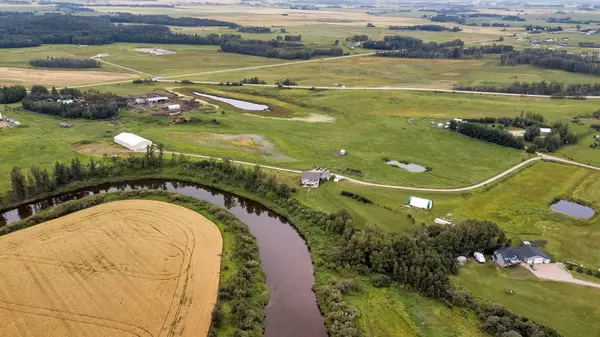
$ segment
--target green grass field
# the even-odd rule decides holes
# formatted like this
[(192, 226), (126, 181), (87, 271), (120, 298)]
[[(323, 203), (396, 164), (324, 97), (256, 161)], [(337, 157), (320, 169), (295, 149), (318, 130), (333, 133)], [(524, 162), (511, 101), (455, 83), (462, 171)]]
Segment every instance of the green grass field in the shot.
[[(500, 304), (513, 311), (532, 319), (537, 322), (553, 327), (566, 337), (587, 336), (596, 336), (600, 334), (600, 326), (596, 324), (600, 316), (600, 309), (596, 304), (600, 299), (600, 290), (593, 288), (589, 288), (577, 285), (535, 280), (530, 272), (511, 269), (502, 270), (490, 263), (483, 265), (470, 264), (460, 269), (459, 276), (453, 281), (459, 288), (463, 288), (485, 300)], [(514, 290), (516, 294), (511, 295), (506, 294), (506, 289)]]

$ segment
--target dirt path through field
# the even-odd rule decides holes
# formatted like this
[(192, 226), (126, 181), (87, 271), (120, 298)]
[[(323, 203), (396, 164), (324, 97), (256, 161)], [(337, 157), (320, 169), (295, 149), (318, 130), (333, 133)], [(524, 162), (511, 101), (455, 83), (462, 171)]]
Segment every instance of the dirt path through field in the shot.
[(0, 329), (1, 336), (206, 336), (217, 295), (220, 271), (220, 256), (222, 249), (222, 236), (214, 224), (196, 212), (180, 206), (154, 201), (131, 200), (108, 203), (71, 214), (64, 217), (0, 237), (0, 319), (3, 323)]

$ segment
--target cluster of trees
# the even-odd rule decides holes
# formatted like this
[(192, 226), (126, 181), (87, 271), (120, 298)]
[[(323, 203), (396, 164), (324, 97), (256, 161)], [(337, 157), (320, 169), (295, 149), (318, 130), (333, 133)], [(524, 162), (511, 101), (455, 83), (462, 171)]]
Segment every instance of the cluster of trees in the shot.
[(449, 15), (439, 14), (441, 15), (437, 15), (430, 18), (430, 21), (435, 22), (454, 22), (460, 24), (465, 24), (467, 20), (463, 17), (454, 15)]
[(527, 149), (528, 152), (554, 152), (564, 145), (573, 144), (579, 140), (580, 136), (574, 134), (566, 123), (560, 121), (550, 125), (552, 133), (543, 137), (541, 135), (540, 126), (531, 126), (526, 129), (525, 140), (532, 141), (532, 144)]
[(574, 54), (561, 51), (548, 50), (544, 49), (525, 49), (527, 50), (514, 51), (502, 54), (500, 62), (501, 65), (507, 65), (530, 64), (541, 68), (554, 69), (558, 69), (570, 72), (600, 75), (600, 60), (595, 56), (588, 56), (580, 54)]
[(535, 25), (531, 24), (530, 25), (526, 25), (524, 26), (525, 30), (529, 31), (530, 32), (535, 32), (539, 33), (544, 32), (559, 32), (564, 30), (561, 26), (554, 27), (546, 26)]
[(559, 23), (578, 24), (589, 24), (592, 22), (585, 20), (574, 20), (570, 17), (558, 18), (553, 17), (549, 17), (547, 20), (548, 23)]
[(24, 99), (27, 95), (27, 91), (25, 87), (21, 85), (12, 85), (14, 86), (0, 87), (0, 104), (9, 104), (19, 102)]
[(84, 59), (71, 58), (61, 57), (53, 58), (55, 57), (48, 57), (45, 59), (34, 59), (29, 61), (30, 65), (36, 67), (59, 68), (99, 68), (102, 64), (97, 60), (88, 58)]
[(355, 193), (343, 190), (340, 195), (350, 197), (356, 200), (366, 204), (372, 204), (373, 202), (369, 199)]
[(256, 76), (254, 77), (248, 78), (244, 78), (244, 79), (240, 81), (240, 83), (245, 84), (267, 84), (267, 82), (263, 80), (261, 80)]
[(500, 124), (504, 127), (508, 127), (511, 126), (521, 128), (525, 128), (533, 125), (538, 126), (543, 126), (544, 121), (544, 117), (540, 114), (535, 112), (526, 112), (522, 111), (520, 116), (514, 117), (501, 117), (497, 118), (493, 117), (488, 117), (476, 118), (464, 119), (465, 121), (473, 123), (492, 124)]
[[(111, 93), (100, 93), (99, 91), (93, 90), (82, 92), (76, 89), (65, 88), (58, 91), (54, 87), (50, 92), (45, 86), (35, 85), (31, 89), (29, 95), (22, 100), (22, 105), (24, 109), (44, 114), (53, 115), (69, 118), (105, 119), (115, 117), (121, 109), (127, 106), (127, 102), (125, 98)], [(62, 99), (72, 99), (72, 102), (57, 102)]]
[(276, 84), (280, 86), (296, 86), (297, 84), (296, 82), (288, 78), (281, 80), (276, 81)]
[(118, 23), (133, 23), (148, 24), (172, 26), (196, 27), (199, 26), (216, 26), (233, 28), (237, 28), (239, 26), (234, 23), (210, 19), (186, 17), (173, 17), (166, 15), (138, 15), (127, 13), (120, 13), (116, 15), (106, 16), (111, 22)]
[(267, 27), (247, 26), (240, 26), (239, 28), (238, 26), (238, 31), (244, 33), (271, 33), (271, 28)]
[(503, 146), (518, 149), (523, 149), (525, 145), (523, 138), (514, 136), (507, 131), (496, 128), (491, 128), (487, 126), (474, 123), (460, 123), (456, 129), (456, 131), (469, 137), (478, 139)]
[(367, 41), (363, 43), (363, 47), (371, 49), (386, 50), (385, 52), (376, 52), (377, 56), (408, 58), (421, 58), (430, 59), (443, 58), (447, 59), (480, 58), (485, 54), (499, 54), (513, 50), (512, 46), (494, 44), (492, 45), (464, 48), (464, 42), (459, 39), (443, 43), (429, 42), (425, 42), (417, 38), (404, 36), (386, 36), (383, 41)]
[(343, 49), (336, 47), (328, 49), (314, 49), (305, 47), (300, 44), (294, 44), (284, 43), (274, 40), (269, 41), (255, 40), (238, 40), (234, 41), (229, 41), (221, 44), (221, 49), (223, 52), (227, 52), (258, 56), (270, 58), (293, 59), (309, 59), (315, 56), (339, 56), (343, 55)]
[(355, 42), (363, 42), (369, 40), (369, 37), (366, 35), (354, 35), (350, 37), (349, 36), (346, 40), (348, 41)]
[(600, 48), (600, 43), (588, 42), (580, 42), (578, 43), (579, 47), (586, 48)]
[(389, 26), (389, 30), (398, 30), (421, 31), (438, 31), (436, 32), (445, 31), (459, 32), (462, 30), (458, 27), (448, 28), (448, 27), (437, 25), (429, 24), (431, 25), (423, 25), (401, 26)]
[(520, 17), (522, 16), (514, 15), (506, 15), (501, 18), (501, 20), (508, 21), (519, 21), (521, 22), (526, 21), (525, 18)]
[(286, 35), (284, 39), (286, 41), (293, 41), (298, 42), (302, 40), (302, 35)]
[(543, 95), (548, 95), (557, 98), (573, 97), (592, 96), (600, 96), (600, 83), (586, 84), (572, 84), (566, 85), (561, 82), (547, 82), (543, 81), (539, 82), (520, 82), (518, 81), (511, 84), (503, 86), (485, 85), (461, 85), (455, 86), (456, 90), (489, 92), (496, 92), (520, 94)]

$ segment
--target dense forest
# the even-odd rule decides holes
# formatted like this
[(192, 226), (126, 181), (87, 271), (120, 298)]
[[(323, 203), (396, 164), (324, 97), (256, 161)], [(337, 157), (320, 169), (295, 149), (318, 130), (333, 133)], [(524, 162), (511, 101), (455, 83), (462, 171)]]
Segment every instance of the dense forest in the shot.
[(22, 105), (24, 109), (43, 114), (53, 115), (68, 118), (104, 119), (115, 117), (121, 109), (127, 106), (126, 98), (110, 93), (101, 93), (95, 90), (91, 90), (84, 92), (70, 88), (66, 88), (59, 91), (53, 88), (50, 92), (45, 86), (35, 85), (31, 89), (29, 95), (22, 100)]
[[(481, 321), (481, 328), (493, 336), (558, 337), (559, 333), (496, 305), (479, 303), (466, 292), (455, 290), (450, 281), (450, 275), (459, 273), (455, 258), (460, 255), (469, 255), (476, 251), (488, 253), (500, 247), (509, 245), (511, 240), (496, 224), (485, 221), (468, 220), (454, 226), (417, 226), (394, 233), (386, 232), (376, 227), (358, 228), (349, 213), (343, 209), (334, 214), (323, 213), (306, 206), (293, 197), (294, 190), (284, 184), (278, 184), (274, 177), (266, 175), (259, 167), (249, 168), (234, 165), (229, 161), (206, 160), (190, 162), (183, 156), (164, 158), (162, 148), (157, 151), (149, 147), (144, 156), (125, 158), (106, 158), (98, 162), (92, 160), (86, 165), (75, 159), (69, 164), (57, 163), (51, 172), (33, 166), (27, 173), (16, 167), (11, 171), (12, 199), (22, 200), (57, 189), (70, 183), (90, 179), (122, 176), (136, 172), (160, 172), (161, 168), (167, 166), (179, 171), (177, 177), (191, 177), (243, 190), (276, 206), (290, 218), (301, 232), (319, 236), (320, 240), (311, 241), (312, 254), (315, 261), (315, 269), (340, 271), (349, 278), (317, 282), (315, 289), (331, 337), (357, 337), (361, 335), (357, 325), (358, 310), (344, 301), (344, 295), (359, 291), (353, 277), (361, 275), (370, 279), (374, 287), (388, 287), (395, 284), (441, 301), (449, 307), (457, 307), (472, 310)], [(246, 310), (236, 309), (238, 329), (247, 330), (245, 320), (253, 321), (257, 318)], [(222, 295), (235, 294), (235, 290), (224, 287)], [(235, 336), (249, 336), (238, 332)]]
[(45, 59), (34, 59), (29, 61), (30, 65), (35, 67), (58, 68), (97, 68), (101, 67), (101, 62), (90, 58), (84, 59), (68, 58), (60, 57), (56, 58), (52, 57), (49, 57)]
[(586, 48), (600, 48), (600, 43), (590, 42), (579, 42), (578, 45), (579, 47)]
[(216, 26), (233, 28), (237, 28), (239, 26), (234, 23), (210, 19), (183, 17), (174, 18), (167, 15), (136, 15), (128, 13), (119, 13), (115, 15), (104, 16), (112, 22), (119, 23), (129, 23), (152, 24), (156, 25), (179, 26), (189, 27), (206, 26)]
[(287, 43), (274, 40), (269, 41), (257, 40), (233, 40), (221, 44), (221, 51), (228, 52), (272, 58), (291, 59), (309, 59), (315, 56), (339, 56), (343, 55), (343, 49), (339, 48), (321, 49), (315, 49), (304, 47), (304, 45), (297, 43)]
[(565, 51), (558, 51), (542, 49), (525, 49), (527, 50), (514, 51), (502, 54), (500, 62), (501, 65), (509, 65), (530, 64), (541, 68), (554, 69), (558, 69), (571, 72), (587, 74), (600, 75), (600, 60), (595, 56), (590, 56), (579, 54), (568, 53)]
[(555, 98), (593, 96), (600, 96), (600, 83), (586, 84), (572, 84), (566, 85), (561, 82), (547, 82), (543, 81), (539, 82), (517, 82), (503, 86), (485, 85), (458, 85), (453, 88), (457, 90), (488, 92), (496, 92), (533, 95), (544, 95), (551, 96)]
[(19, 102), (25, 98), (27, 94), (26, 88), (21, 85), (13, 85), (15, 86), (0, 87), (0, 104), (9, 104)]
[(444, 31), (459, 32), (461, 31), (460, 27), (456, 27), (450, 28), (444, 26), (438, 25), (434, 25), (430, 24), (432, 25), (423, 25), (401, 26), (389, 26), (389, 30), (397, 30), (420, 31), (435, 31), (439, 32)]
[(485, 54), (499, 54), (513, 50), (513, 46), (501, 45), (487, 45), (476, 47), (475, 46), (464, 48), (464, 42), (459, 39), (443, 43), (428, 42), (412, 37), (395, 35), (397, 36), (385, 36), (383, 41), (370, 41), (363, 42), (363, 48), (371, 49), (384, 50), (376, 53), (377, 56), (409, 58), (422, 58), (429, 59), (442, 58), (446, 59), (481, 58)]

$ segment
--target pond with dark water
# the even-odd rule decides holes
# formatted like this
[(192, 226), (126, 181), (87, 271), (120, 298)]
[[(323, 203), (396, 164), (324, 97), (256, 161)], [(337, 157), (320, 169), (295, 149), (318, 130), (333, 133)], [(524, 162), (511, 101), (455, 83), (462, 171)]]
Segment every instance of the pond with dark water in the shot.
[(308, 248), (302, 238), (288, 221), (256, 202), (231, 194), (198, 185), (173, 181), (141, 180), (131, 182), (106, 184), (73, 192), (27, 204), (0, 214), (0, 226), (28, 217), (42, 210), (67, 201), (103, 193), (139, 189), (156, 189), (187, 195), (227, 209), (248, 226), (250, 231), (256, 238), (259, 245), (261, 264), (266, 276), (266, 282), (272, 297), (265, 309), (265, 337), (327, 337), (323, 318), (319, 310), (312, 287), (314, 282), (312, 262)]
[(385, 164), (402, 168), (410, 172), (414, 172), (418, 173), (419, 172), (423, 172), (427, 171), (427, 168), (417, 164), (409, 163), (403, 163), (396, 160), (390, 160), (385, 162)]
[(270, 109), (267, 105), (254, 103), (241, 100), (222, 97), (198, 92), (194, 92), (195, 95), (228, 104), (240, 109), (248, 111), (265, 111)]
[(562, 213), (575, 217), (586, 219), (590, 219), (595, 215), (595, 211), (591, 208), (571, 201), (565, 200), (561, 200), (549, 206), (553, 210)]

